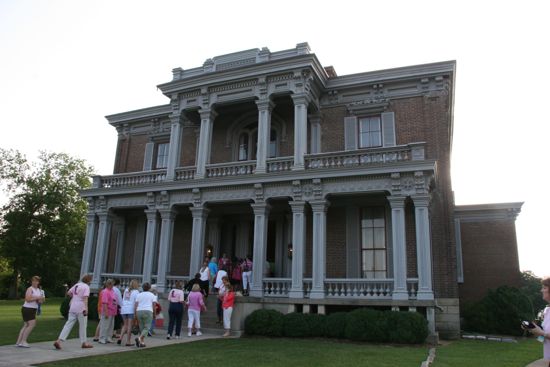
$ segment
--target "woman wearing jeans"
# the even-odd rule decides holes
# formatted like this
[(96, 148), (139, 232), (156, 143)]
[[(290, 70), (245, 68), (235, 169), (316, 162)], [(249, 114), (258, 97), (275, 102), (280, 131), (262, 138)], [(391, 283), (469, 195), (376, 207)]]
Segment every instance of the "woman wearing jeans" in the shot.
[(134, 308), (135, 312), (134, 313), (137, 317), (141, 331), (140, 336), (135, 338), (136, 347), (145, 347), (144, 340), (146, 335), (148, 335), (149, 331), (153, 318), (153, 313), (154, 305), (156, 302), (156, 296), (150, 292), (151, 286), (149, 283), (144, 283), (142, 286), (143, 291), (137, 296)]
[(182, 320), (183, 315), (184, 293), (182, 289), (182, 281), (176, 281), (174, 289), (170, 291), (168, 296), (169, 306), (169, 323), (168, 328), (167, 339), (170, 339), (175, 325), (175, 335), (176, 339), (179, 339), (181, 330)]

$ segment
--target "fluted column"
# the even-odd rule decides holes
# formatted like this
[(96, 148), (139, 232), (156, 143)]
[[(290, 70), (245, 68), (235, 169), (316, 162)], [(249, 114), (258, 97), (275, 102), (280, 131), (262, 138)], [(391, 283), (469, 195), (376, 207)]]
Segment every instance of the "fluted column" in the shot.
[(288, 203), (291, 207), (292, 213), (292, 251), (291, 274), (292, 276), (291, 289), (288, 294), (290, 298), (303, 298), (303, 279), (305, 255), (305, 250), (306, 234), (305, 229), (306, 225), (305, 212), (305, 202), (301, 201), (292, 201)]
[(292, 97), (294, 104), (294, 161), (293, 170), (303, 170), (305, 167), (305, 163), (304, 156), (307, 152), (307, 119), (308, 97), (304, 94), (293, 94)]
[(434, 298), (432, 283), (432, 268), (431, 245), (430, 226), (429, 207), (430, 195), (415, 195), (410, 197), (412, 198), (415, 206), (416, 237), (417, 253), (418, 284), (417, 297), (418, 300), (433, 300)]
[(326, 200), (310, 201), (313, 214), (313, 238), (312, 283), (312, 288), (310, 298), (315, 299), (325, 298), (325, 293), (324, 283), (326, 276), (326, 215), (329, 204)]
[(93, 279), (91, 284), (92, 288), (99, 288), (101, 284), (101, 274), (104, 270), (106, 257), (106, 251), (109, 243), (112, 219), (109, 213), (105, 212), (97, 214), (99, 220), (97, 242), (94, 263)]
[(158, 225), (158, 221), (157, 210), (153, 209), (151, 210), (147, 209), (145, 212), (147, 219), (146, 236), (144, 252), (143, 263), (143, 277), (142, 282), (151, 282), (155, 251), (157, 236)]
[(264, 100), (255, 101), (258, 107), (258, 134), (256, 162), (256, 173), (267, 173), (267, 159), (270, 141), (271, 123), (271, 114), (274, 104), (268, 99)]
[(192, 277), (199, 271), (205, 254), (204, 247), (206, 226), (206, 222), (209, 211), (205, 206), (198, 206), (196, 207), (191, 207), (190, 210), (192, 214), (193, 221), (192, 234), (192, 239), (190, 261), (189, 276)]
[(263, 297), (263, 274), (266, 258), (267, 238), (268, 218), (270, 207), (267, 203), (257, 203), (251, 205), (254, 212), (254, 233), (253, 256), (253, 260), (252, 283), (250, 289), (250, 295), (254, 297)]
[(166, 276), (170, 270), (170, 259), (172, 248), (174, 222), (177, 212), (170, 209), (159, 210), (161, 217), (161, 225), (158, 261), (157, 280), (157, 290), (162, 293), (166, 291)]
[(168, 155), (167, 170), (166, 179), (170, 181), (175, 179), (175, 169), (178, 168), (181, 149), (182, 132), (181, 117), (178, 113), (178, 115), (170, 115), (171, 125), (171, 129), (169, 150)]
[(405, 197), (399, 196), (388, 196), (387, 198), (391, 206), (392, 220), (392, 231), (393, 253), (393, 269), (394, 279), (393, 300), (408, 300), (408, 294), (406, 280), (407, 269), (406, 264), (405, 226), (405, 214), (404, 210), (405, 204)]
[(210, 163), (211, 143), (212, 138), (213, 122), (217, 114), (211, 109), (201, 109), (200, 111), (201, 123), (199, 141), (195, 178), (200, 179), (205, 177), (206, 171), (206, 165)]
[(96, 232), (97, 222), (95, 213), (89, 212), (86, 217), (87, 222), (86, 227), (86, 232), (82, 258), (81, 269), (81, 277), (89, 273), (90, 269), (90, 263), (93, 250), (95, 236)]

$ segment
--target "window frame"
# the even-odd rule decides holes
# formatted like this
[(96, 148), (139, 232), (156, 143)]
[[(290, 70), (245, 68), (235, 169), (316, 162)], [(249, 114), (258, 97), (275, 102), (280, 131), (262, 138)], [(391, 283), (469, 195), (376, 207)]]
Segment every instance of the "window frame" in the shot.
[[(167, 168), (168, 164), (168, 158), (169, 154), (170, 142), (168, 141), (158, 141), (160, 142), (156, 142), (155, 141), (153, 162), (155, 163), (154, 165), (154, 169), (163, 169)], [(160, 150), (161, 146), (166, 146), (165, 151), (163, 155), (160, 155)], [(164, 157), (163, 161), (164, 165), (159, 165), (159, 159), (160, 157)]]
[[(383, 147), (383, 143), (382, 120), (382, 114), (372, 114), (370, 115), (364, 115), (357, 118), (357, 145), (358, 149), (363, 149), (376, 148)], [(369, 120), (369, 130), (365, 133), (370, 134), (378, 132), (378, 136), (377, 134), (379, 145), (370, 145), (370, 141), (371, 139), (369, 134), (369, 145), (363, 146), (363, 135), (362, 122), (365, 120)], [(378, 126), (379, 130), (373, 130), (371, 133), (370, 126), (370, 121), (375, 118), (379, 119), (378, 120)]]
[[(360, 233), (360, 273), (362, 278), (369, 279), (383, 279), (387, 278), (388, 272), (388, 240), (387, 235), (388, 223), (387, 219), (386, 208), (380, 205), (381, 206), (371, 206), (361, 208), (360, 213), (359, 231)], [(367, 247), (365, 244), (365, 230), (369, 228), (373, 229), (372, 234), (372, 247)], [(377, 268), (376, 255), (381, 252), (383, 252), (384, 261), (383, 268)], [(383, 234), (383, 245), (377, 244), (376, 241), (376, 228)], [(371, 253), (369, 262), (373, 264), (373, 269), (366, 269), (365, 263), (365, 259), (369, 252)], [(373, 221), (372, 227), (364, 226), (363, 221), (365, 220), (369, 220)], [(371, 219), (366, 218), (369, 211), (374, 215), (374, 211), (378, 211), (378, 216), (372, 215)], [(375, 221), (381, 219), (383, 220), (383, 226), (376, 226)]]

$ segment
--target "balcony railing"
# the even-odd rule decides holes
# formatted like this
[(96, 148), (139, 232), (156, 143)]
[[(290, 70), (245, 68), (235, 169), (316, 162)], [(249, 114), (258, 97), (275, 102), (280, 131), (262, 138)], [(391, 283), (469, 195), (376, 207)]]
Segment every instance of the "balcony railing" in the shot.
[[(374, 148), (340, 152), (334, 152), (305, 155), (305, 170), (312, 170), (377, 166), (407, 161), (420, 161), (425, 159), (425, 143), (413, 143), (394, 147)], [(107, 188), (126, 187), (166, 182), (167, 170), (158, 170), (119, 174), (107, 176), (94, 176), (93, 188)], [(206, 178), (219, 178), (252, 175), (256, 173), (256, 160), (210, 164), (206, 166)], [(294, 164), (294, 157), (279, 157), (267, 159), (267, 173), (273, 173), (291, 171)], [(196, 167), (194, 166), (176, 168), (174, 177), (176, 181), (186, 181), (195, 179)]]
[(263, 278), (263, 292), (264, 296), (269, 297), (287, 297), (289, 291), (291, 287), (291, 282), (292, 282), (291, 278)]
[(333, 298), (363, 298), (386, 299), (391, 299), (393, 286), (393, 279), (362, 279), (326, 279), (325, 284), (326, 296)]
[(138, 281), (139, 285), (141, 285), (142, 279), (142, 274), (130, 274), (110, 273), (102, 273), (101, 276), (101, 283), (105, 282), (108, 279), (119, 279), (120, 281), (120, 287), (124, 288), (128, 287), (130, 282), (134, 279)]

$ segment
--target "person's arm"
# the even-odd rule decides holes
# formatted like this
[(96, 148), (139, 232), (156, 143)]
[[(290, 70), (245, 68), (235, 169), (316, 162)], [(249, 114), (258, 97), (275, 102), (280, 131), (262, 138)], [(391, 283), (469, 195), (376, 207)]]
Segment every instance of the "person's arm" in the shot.
[(89, 297), (87, 296), (82, 298), (84, 299), (83, 300), (85, 308), (84, 307), (83, 315), (86, 316), (88, 315), (88, 299)]
[(28, 302), (33, 302), (37, 300), (38, 299), (37, 297), (33, 297), (32, 292), (32, 287), (28, 287), (25, 294), (25, 301)]

